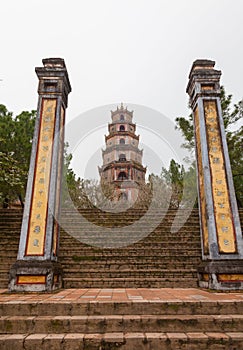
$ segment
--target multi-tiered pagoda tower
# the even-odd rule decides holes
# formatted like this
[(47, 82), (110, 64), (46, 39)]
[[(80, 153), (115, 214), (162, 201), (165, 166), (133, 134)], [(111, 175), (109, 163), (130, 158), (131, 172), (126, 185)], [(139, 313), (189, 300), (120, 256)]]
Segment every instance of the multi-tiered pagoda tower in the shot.
[(108, 126), (109, 135), (105, 136), (106, 149), (102, 151), (103, 161), (103, 166), (99, 170), (101, 178), (101, 183), (113, 184), (114, 188), (114, 199), (117, 200), (122, 199), (135, 201), (138, 195), (139, 187), (145, 184), (145, 177), (146, 169), (142, 164), (143, 151), (138, 148), (139, 142), (139, 135), (135, 135), (136, 126), (133, 122), (133, 111), (129, 111), (121, 105), (122, 106), (115, 111), (111, 111), (112, 124), (111, 122)]

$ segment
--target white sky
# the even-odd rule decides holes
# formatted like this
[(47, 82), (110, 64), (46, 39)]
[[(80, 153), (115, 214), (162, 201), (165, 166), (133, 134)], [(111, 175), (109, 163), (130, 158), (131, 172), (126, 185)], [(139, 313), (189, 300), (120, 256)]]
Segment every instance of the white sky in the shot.
[[(115, 104), (122, 101), (127, 105), (132, 104), (143, 105), (161, 112), (173, 121), (176, 116), (188, 115), (188, 98), (185, 91), (192, 62), (198, 58), (216, 59), (216, 68), (222, 70), (223, 74), (221, 82), (225, 86), (228, 93), (232, 93), (236, 102), (243, 97), (243, 47), (242, 43), (243, 35), (242, 17), (243, 11), (243, 0), (237, 0), (83, 0), (20, 0), (10, 0), (1, 2), (0, 13), (0, 41), (1, 45), (0, 66), (0, 101), (16, 114), (24, 110), (37, 109), (37, 87), (38, 81), (34, 71), (35, 66), (42, 66), (41, 58), (54, 57), (61, 57), (65, 59), (73, 91), (69, 96), (68, 121), (86, 111), (102, 105)], [(135, 114), (135, 121), (139, 121), (139, 117)], [(106, 121), (110, 121), (109, 113)]]

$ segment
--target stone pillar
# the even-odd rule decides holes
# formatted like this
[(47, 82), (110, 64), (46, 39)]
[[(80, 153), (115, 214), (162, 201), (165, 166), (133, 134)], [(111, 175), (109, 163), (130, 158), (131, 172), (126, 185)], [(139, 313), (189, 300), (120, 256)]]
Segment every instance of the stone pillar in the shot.
[(199, 286), (208, 288), (224, 290), (239, 289), (243, 289), (243, 243), (238, 211), (235, 195), (229, 158), (223, 121), (220, 99), (220, 80), (221, 72), (214, 69), (215, 62), (208, 60), (196, 60), (193, 64), (189, 77), (189, 81), (187, 91), (190, 97), (190, 104), (193, 111), (194, 119), (195, 138), (197, 165), (198, 185), (200, 216), (202, 251), (203, 264), (199, 268)]
[(10, 274), (9, 291), (51, 291), (62, 287), (62, 270), (57, 260), (58, 254), (59, 232), (58, 217), (59, 219), (60, 197), (61, 179), (63, 159), (64, 132), (65, 114), (68, 98), (71, 88), (64, 60), (59, 58), (43, 59), (44, 67), (36, 68), (36, 72), (39, 79), (39, 85), (38, 89), (39, 97), (37, 113), (37, 117), (33, 141), (24, 212), (21, 231), (18, 254), (16, 263), (11, 267)]

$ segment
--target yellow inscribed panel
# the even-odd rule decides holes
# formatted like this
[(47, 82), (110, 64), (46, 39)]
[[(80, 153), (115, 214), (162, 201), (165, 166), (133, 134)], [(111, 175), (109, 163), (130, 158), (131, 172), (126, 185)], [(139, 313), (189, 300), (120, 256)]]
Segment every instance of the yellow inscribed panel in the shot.
[(220, 274), (217, 276), (219, 281), (221, 282), (225, 282), (229, 281), (230, 282), (234, 282), (235, 280), (235, 282), (239, 281), (237, 282), (243, 281), (243, 274)]
[(22, 275), (17, 277), (17, 284), (45, 284), (46, 280), (46, 276), (44, 275)]
[(55, 125), (56, 105), (56, 99), (43, 99), (42, 108), (40, 119), (40, 127), (36, 160), (35, 169), (35, 173), (33, 187), (31, 209), (29, 223), (27, 244), (26, 249), (26, 255), (44, 255), (45, 238), (46, 234), (46, 228), (48, 205), (48, 197), (50, 181), (50, 176), (52, 157), (53, 141)]
[(204, 102), (206, 129), (208, 144), (209, 162), (211, 173), (213, 202), (214, 200), (215, 218), (219, 249), (220, 253), (235, 253), (236, 251), (235, 235), (231, 209), (226, 175), (226, 171), (220, 130), (219, 127), (216, 101), (208, 100)]

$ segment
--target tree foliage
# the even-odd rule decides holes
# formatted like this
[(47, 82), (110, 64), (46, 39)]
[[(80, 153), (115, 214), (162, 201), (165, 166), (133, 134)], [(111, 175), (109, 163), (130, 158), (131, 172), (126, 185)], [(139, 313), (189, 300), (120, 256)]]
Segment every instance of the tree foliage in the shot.
[(170, 187), (171, 192), (170, 201), (170, 207), (174, 208), (178, 208), (180, 203), (182, 199), (183, 191), (183, 183), (185, 174), (185, 170), (183, 165), (178, 164), (173, 158), (170, 162), (169, 169), (167, 170), (166, 168), (162, 167), (161, 176), (165, 181), (166, 185)]
[(0, 199), (4, 207), (7, 207), (9, 202), (18, 198), (23, 206), (23, 200), (26, 188), (31, 151), (35, 120), (36, 116), (36, 112), (34, 111), (29, 112), (25, 111), (14, 118), (12, 113), (8, 111), (4, 105), (0, 105), (0, 139), (1, 143), (0, 154)]

